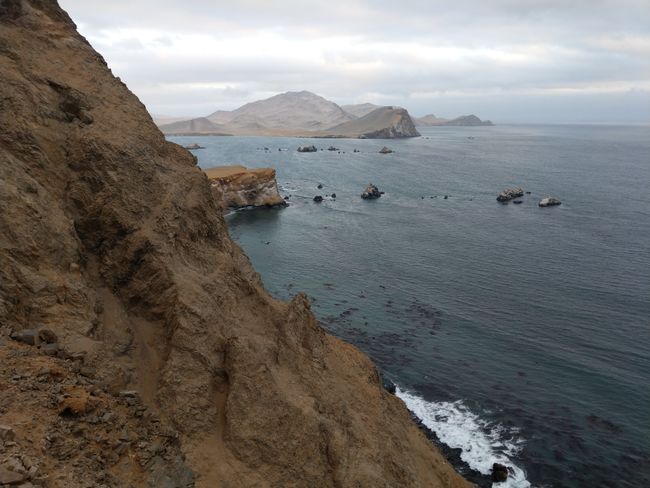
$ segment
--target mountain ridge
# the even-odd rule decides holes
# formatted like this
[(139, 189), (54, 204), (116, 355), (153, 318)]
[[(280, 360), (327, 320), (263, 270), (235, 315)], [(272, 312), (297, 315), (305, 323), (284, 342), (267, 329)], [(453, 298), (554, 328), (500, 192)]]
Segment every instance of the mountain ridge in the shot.
[[(203, 134), (256, 135), (314, 137), (356, 137), (379, 138), (414, 137), (419, 135), (407, 111), (401, 108), (376, 106), (372, 104), (365, 104), (365, 108), (356, 110), (359, 115), (347, 112), (337, 104), (311, 92), (303, 90), (298, 92), (285, 92), (266, 99), (248, 103), (232, 111), (218, 110), (207, 116), (158, 126), (165, 133), (171, 135)], [(380, 110), (375, 116), (364, 119), (361, 123), (354, 121), (366, 117), (375, 110)], [(394, 111), (387, 117), (386, 110)], [(366, 131), (360, 132), (359, 127), (364, 127)]]

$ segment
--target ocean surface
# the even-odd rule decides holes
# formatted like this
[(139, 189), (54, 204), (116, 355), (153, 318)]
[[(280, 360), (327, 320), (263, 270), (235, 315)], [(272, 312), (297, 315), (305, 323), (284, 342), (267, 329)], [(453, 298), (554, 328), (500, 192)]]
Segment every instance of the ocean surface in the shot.
[[(444, 446), (458, 470), (488, 487), (492, 462), (501, 462), (513, 468), (508, 482), (494, 487), (650, 487), (650, 128), (644, 127), (568, 126), (423, 127), (421, 138), (385, 141), (244, 137), (171, 137), (180, 144), (198, 142), (207, 148), (195, 151), (202, 167), (229, 164), (276, 168), (282, 194), (291, 197), (286, 209), (239, 211), (226, 217), (232, 237), (243, 247), (273, 295), (286, 300), (299, 291), (307, 293), (324, 328), (364, 350), (398, 387), (398, 394)], [(531, 192), (520, 205), (497, 203), (498, 191), (516, 184)], [(379, 200), (363, 201), (359, 195), (370, 181), (386, 193)], [(297, 153), (296, 146), (307, 143), (325, 149), (332, 144), (341, 150)], [(561, 207), (538, 208), (538, 200), (549, 195), (562, 199)], [(377, 154), (384, 144), (396, 151), (392, 155)], [(326, 197), (320, 205), (311, 200), (316, 194)]]

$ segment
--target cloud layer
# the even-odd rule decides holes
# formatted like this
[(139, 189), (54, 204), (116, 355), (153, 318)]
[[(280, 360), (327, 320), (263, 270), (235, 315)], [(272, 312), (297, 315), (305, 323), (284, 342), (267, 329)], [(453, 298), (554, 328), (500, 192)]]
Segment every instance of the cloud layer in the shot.
[(470, 113), (503, 122), (650, 122), (650, 4), (645, 0), (531, 0), (447, 1), (417, 0), (280, 1), (242, 0), (235, 2), (192, 0), (181, 2), (141, 0), (133, 1), (60, 0), (82, 32), (154, 114), (201, 116), (218, 109), (231, 109), (250, 101), (288, 90), (310, 90), (342, 104), (367, 101), (404, 106), (417, 116), (432, 112), (442, 117)]

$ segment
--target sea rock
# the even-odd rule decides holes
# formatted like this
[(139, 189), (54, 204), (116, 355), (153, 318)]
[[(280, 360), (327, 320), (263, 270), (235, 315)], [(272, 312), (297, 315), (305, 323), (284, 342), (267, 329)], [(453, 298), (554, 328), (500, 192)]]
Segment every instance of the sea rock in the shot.
[(500, 192), (496, 199), (500, 202), (506, 202), (511, 200), (517, 197), (523, 197), (524, 193), (523, 189), (519, 187), (511, 187), (513, 188), (508, 188)]
[(280, 195), (277, 183), (275, 170), (270, 168), (264, 168), (248, 169), (242, 166), (224, 166), (211, 168), (205, 170), (216, 197), (224, 210), (248, 207), (282, 207), (288, 205)]
[(545, 197), (539, 202), (538, 206), (541, 207), (554, 206), (561, 205), (561, 201), (558, 199), (554, 197)]
[(313, 197), (313, 201), (319, 203), (323, 201), (323, 197), (321, 195), (317, 195)]
[(322, 189), (323, 187), (323, 185), (322, 184), (318, 184), (317, 187), (318, 189)]
[(317, 148), (313, 145), (302, 145), (304, 146), (299, 146), (297, 150), (299, 152), (317, 152)]
[(378, 152), (381, 154), (387, 154), (395, 152), (389, 148), (385, 146)]
[(394, 395), (396, 394), (396, 385), (389, 379), (382, 375), (382, 385), (385, 390), (390, 393)]
[(194, 144), (190, 144), (183, 146), (185, 149), (190, 150), (205, 149), (205, 147), (200, 145), (197, 143), (192, 143)]
[(494, 463), (492, 469), (492, 482), (502, 482), (507, 480), (508, 476), (508, 468), (504, 465), (498, 463)]
[(379, 191), (379, 190), (376, 186), (371, 183), (370, 182), (364, 191), (360, 196), (364, 199), (376, 199), (380, 197), (380, 196), (384, 193)]
[(328, 149), (328, 151), (338, 151), (341, 150), (333, 146), (329, 146)]
[(337, 197), (336, 193), (332, 193), (331, 196), (331, 198), (336, 199)]
[(514, 200), (513, 203), (516, 204), (521, 204), (524, 202), (521, 200)]

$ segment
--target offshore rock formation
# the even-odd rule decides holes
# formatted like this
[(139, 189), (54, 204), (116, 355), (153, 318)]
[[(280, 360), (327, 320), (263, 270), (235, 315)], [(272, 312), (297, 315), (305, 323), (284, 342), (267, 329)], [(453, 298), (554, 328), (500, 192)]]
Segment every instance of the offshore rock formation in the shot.
[(374, 185), (371, 183), (369, 183), (365, 190), (362, 192), (361, 197), (363, 199), (375, 199), (380, 198), (383, 193), (379, 191), (378, 187)]
[(561, 205), (561, 201), (558, 199), (554, 197), (544, 197), (538, 204), (539, 208), (540, 207), (554, 206)]
[[(317, 323), (303, 294), (284, 304), (271, 298), (240, 248), (232, 242), (208, 180), (190, 153), (165, 139), (137, 98), (115, 77), (54, 0), (3, 0), (0, 6), (0, 316), (0, 422), (4, 436), (14, 431), (14, 441), (2, 441), (14, 469), (38, 466), (33, 477), (47, 476), (48, 487), (92, 486), (307, 487), (468, 487), (411, 421), (403, 402), (383, 390), (375, 365), (357, 349), (325, 333)], [(49, 329), (57, 339), (56, 357), (48, 355), (40, 347), (15, 343), (8, 335), (26, 329)]]
[(514, 187), (512, 188), (508, 188), (500, 192), (496, 199), (497, 201), (502, 202), (507, 202), (515, 198), (524, 196), (524, 190), (519, 187)]
[(316, 152), (319, 150), (313, 145), (302, 145), (304, 146), (299, 146), (297, 149), (298, 152)]
[(243, 166), (224, 166), (205, 169), (206, 173), (218, 200), (222, 205), (224, 209), (235, 209), (247, 207), (267, 207), (286, 206), (286, 203), (279, 193), (275, 170), (270, 168), (247, 169)]

